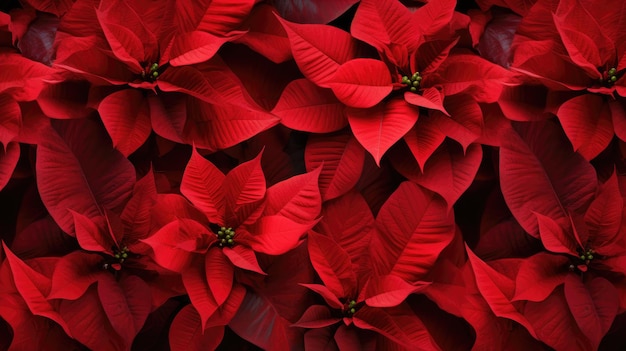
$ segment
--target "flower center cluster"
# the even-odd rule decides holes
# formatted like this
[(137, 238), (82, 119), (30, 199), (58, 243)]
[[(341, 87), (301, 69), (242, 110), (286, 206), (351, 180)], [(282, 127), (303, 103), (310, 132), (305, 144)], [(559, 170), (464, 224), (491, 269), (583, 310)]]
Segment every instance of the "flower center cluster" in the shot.
[(141, 73), (142, 78), (147, 81), (154, 81), (158, 78), (159, 74), (158, 69), (159, 71), (159, 66), (157, 62), (153, 63), (149, 66), (144, 67), (144, 69)]
[(343, 311), (345, 317), (352, 317), (356, 312), (358, 310), (356, 301), (354, 300), (350, 300), (350, 301), (344, 304)]
[(216, 234), (218, 239), (218, 243), (219, 247), (231, 247), (235, 244), (234, 240), (235, 232), (231, 227), (225, 228), (227, 227), (221, 227)]
[(600, 78), (600, 83), (606, 85), (607, 87), (611, 87), (618, 79), (617, 74), (617, 69), (614, 67), (603, 73), (603, 78)]
[(586, 265), (588, 265), (594, 257), (593, 254), (595, 253), (594, 250), (590, 249), (588, 249), (580, 254), (580, 259), (584, 261)]
[(406, 85), (408, 85), (407, 86), (411, 92), (415, 92), (419, 89), (422, 78), (419, 72), (415, 72), (411, 77), (405, 76), (402, 77), (402, 83)]
[(128, 257), (130, 252), (128, 248), (129, 247), (124, 246), (121, 250), (114, 250), (114, 256), (113, 256), (119, 263), (123, 263)]

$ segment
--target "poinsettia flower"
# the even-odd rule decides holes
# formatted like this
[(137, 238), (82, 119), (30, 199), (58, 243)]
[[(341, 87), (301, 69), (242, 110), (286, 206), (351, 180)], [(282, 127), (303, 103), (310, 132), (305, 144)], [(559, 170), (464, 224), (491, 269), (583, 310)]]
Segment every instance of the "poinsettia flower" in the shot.
[(166, 225), (149, 238), (143, 241), (152, 247), (155, 261), (165, 268), (182, 273), (182, 279), (192, 303), (201, 316), (203, 330), (216, 321), (216, 314), (219, 307), (232, 302), (238, 296), (233, 293), (242, 287), (234, 277), (241, 270), (265, 274), (256, 257), (256, 252), (272, 255), (284, 254), (298, 245), (302, 235), (316, 223), (321, 204), (317, 181), (319, 170), (280, 182), (267, 189), (265, 177), (261, 168), (261, 153), (255, 159), (243, 163), (224, 175), (218, 168), (194, 150), (183, 176), (181, 191), (206, 217), (204, 221), (182, 218)]
[(423, 290), (428, 284), (421, 281), (410, 283), (400, 274), (393, 272), (378, 272), (375, 256), (369, 252), (373, 246), (379, 246), (382, 251), (388, 245), (374, 242), (376, 222), (362, 197), (354, 193), (349, 193), (328, 204), (324, 217), (316, 228), (324, 234), (310, 232), (308, 238), (308, 246), (311, 262), (323, 284), (301, 284), (322, 296), (327, 305), (311, 305), (294, 325), (306, 328), (326, 328), (325, 337), (321, 336), (322, 331), (309, 331), (305, 336), (305, 346), (312, 349), (318, 343), (313, 340), (320, 338), (326, 342), (336, 343), (340, 348), (351, 340), (364, 338), (364, 344), (372, 341), (361, 330), (371, 330), (383, 336), (398, 346), (413, 347), (418, 344), (420, 349), (438, 349), (419, 318), (407, 310), (408, 306), (404, 302), (408, 295)]
[[(201, 64), (213, 57), (222, 44), (239, 36), (231, 27), (241, 22), (252, 6), (253, 1), (241, 1), (241, 13), (225, 11), (219, 2), (191, 5), (187, 9), (182, 3), (165, 1), (159, 3), (143, 2), (128, 4), (121, 2), (105, 2), (96, 7), (88, 0), (76, 2), (62, 20), (56, 40), (58, 46), (54, 66), (80, 75), (94, 84), (90, 104), (97, 109), (116, 147), (127, 156), (144, 143), (152, 130), (164, 138), (177, 142), (194, 144), (213, 150), (231, 146), (246, 139), (276, 123), (277, 119), (258, 106), (242, 87), (240, 80), (217, 57), (209, 63)], [(184, 6), (176, 11), (170, 11), (169, 6)], [(197, 124), (211, 126), (198, 131)], [(203, 13), (207, 18), (196, 18)], [(211, 15), (218, 21), (212, 22)]]
[[(361, 1), (351, 25), (351, 33), (353, 37), (371, 45), (377, 50), (382, 60), (359, 57), (358, 47), (336, 29), (336, 38), (342, 38), (341, 45), (335, 45), (336, 39), (311, 38), (312, 27), (282, 21), (291, 42), (294, 58), (307, 78), (322, 88), (330, 88), (338, 99), (347, 106), (348, 121), (356, 138), (374, 158), (378, 164), (389, 148), (404, 137), (418, 163), (422, 167), (428, 158), (447, 136), (459, 141), (464, 147), (480, 136), (482, 116), (476, 105), (463, 103), (446, 97), (469, 95), (470, 99), (460, 97), (461, 101), (475, 100), (484, 101), (495, 101), (508, 74), (505, 69), (482, 59), (468, 51), (452, 50), (459, 39), (451, 29), (455, 1), (431, 2), (412, 12), (397, 0), (381, 1)], [(429, 118), (419, 118), (420, 108), (428, 109)], [(341, 121), (341, 115), (337, 114), (334, 120)]]
[(588, 159), (593, 159), (608, 146), (614, 134), (624, 141), (626, 137), (626, 110), (624, 106), (626, 94), (626, 81), (623, 76), (626, 66), (623, 61), (626, 49), (623, 38), (623, 29), (626, 23), (623, 19), (623, 14), (626, 8), (621, 5), (611, 10), (609, 16), (602, 10), (599, 2), (592, 1), (581, 4), (580, 2), (567, 0), (558, 2), (538, 1), (532, 8), (520, 24), (514, 43), (513, 69), (537, 79), (552, 89), (581, 92), (573, 97), (569, 95), (554, 103), (554, 110), (574, 148)]
[[(368, 280), (359, 279), (353, 270), (348, 254), (329, 238), (312, 232), (308, 236), (309, 249), (314, 267), (325, 284), (302, 284), (313, 291), (321, 295), (328, 306), (320, 305), (310, 306), (294, 326), (309, 328), (324, 328), (340, 323), (333, 336), (339, 346), (359, 334), (358, 329), (372, 330), (405, 347), (419, 343), (419, 349), (436, 349), (421, 321), (416, 316), (405, 313), (405, 322), (410, 322), (410, 325), (399, 326), (393, 322), (395, 314), (400, 313), (408, 307), (401, 303), (409, 294), (422, 290), (424, 285), (412, 285), (393, 275), (383, 276), (371, 276)], [(307, 334), (304, 339), (314, 338), (315, 333)]]

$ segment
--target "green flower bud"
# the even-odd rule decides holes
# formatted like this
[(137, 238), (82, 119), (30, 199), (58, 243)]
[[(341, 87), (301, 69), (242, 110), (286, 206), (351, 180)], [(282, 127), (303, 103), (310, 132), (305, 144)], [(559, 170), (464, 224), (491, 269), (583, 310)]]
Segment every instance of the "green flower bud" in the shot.
[(417, 90), (417, 88), (415, 87), (411, 87), (410, 90), (412, 92), (416, 92)]
[(356, 312), (355, 308), (351, 308), (350, 311), (351, 314), (354, 314)]
[(124, 252), (124, 254), (123, 252), (121, 256), (124, 258), (127, 258), (128, 256), (128, 254)]
[(616, 71), (616, 68), (611, 68), (608, 72), (608, 74), (612, 76), (615, 75)]
[(610, 79), (613, 83), (614, 82), (617, 80), (617, 77), (615, 76), (611, 76)]
[(583, 261), (584, 259), (585, 261), (586, 257), (585, 255), (581, 255), (580, 257)]
[(117, 260), (118, 258), (119, 260), (120, 256), (119, 254), (115, 254), (114, 256)]
[(419, 86), (420, 82), (416, 80), (417, 81), (413, 81), (412, 85), (415, 87)]
[(153, 63), (150, 68), (152, 71), (156, 71), (157, 70), (159, 66), (158, 63)]
[(593, 259), (593, 255), (589, 254), (587, 257), (588, 260), (592, 260)]
[(155, 70), (152, 74), (153, 77), (156, 78), (158, 77), (159, 73), (156, 71)]
[(230, 244), (233, 244), (234, 243), (233, 239), (229, 239), (226, 241)]

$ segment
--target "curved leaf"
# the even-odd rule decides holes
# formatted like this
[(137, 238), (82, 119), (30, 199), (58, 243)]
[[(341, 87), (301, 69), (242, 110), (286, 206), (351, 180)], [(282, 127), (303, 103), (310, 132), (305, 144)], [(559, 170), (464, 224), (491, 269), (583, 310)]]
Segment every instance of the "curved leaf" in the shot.
[(348, 61), (340, 66), (335, 73), (333, 77), (328, 83), (337, 98), (347, 106), (359, 108), (368, 108), (377, 104), (390, 94), (393, 88), (389, 70), (384, 62), (378, 60), (365, 58), (356, 58)]
[(374, 158), (377, 164), (380, 165), (380, 161), (387, 150), (405, 135), (414, 126), (418, 119), (419, 111), (417, 107), (407, 104), (403, 99), (393, 99), (377, 105), (369, 109), (360, 109), (352, 108), (348, 110), (348, 119), (355, 137)]
[(420, 186), (410, 182), (403, 182), (388, 199), (381, 208), (376, 219), (376, 223), (379, 234), (373, 238), (371, 246), (372, 259), (375, 271), (382, 275), (394, 274), (408, 282), (418, 281), (428, 272), (439, 256), (442, 250), (447, 247), (454, 237), (455, 230), (453, 214), (448, 210), (444, 201), (428, 190), (423, 190)]
[(610, 109), (604, 97), (591, 94), (585, 94), (573, 98), (561, 104), (556, 114), (565, 132), (572, 144), (575, 150), (588, 160), (595, 158), (599, 154), (606, 149), (613, 138), (614, 132)]
[(465, 153), (457, 145), (446, 144), (432, 155), (425, 164), (423, 172), (420, 172), (419, 165), (412, 160), (404, 160), (400, 159), (405, 155), (399, 153), (392, 156), (396, 169), (410, 180), (442, 196), (446, 201), (448, 208), (452, 208), (454, 204), (473, 182), (482, 160), (483, 155), (481, 146), (477, 144), (471, 144)]
[(339, 130), (347, 125), (347, 116), (345, 111), (345, 107), (333, 94), (330, 90), (321, 88), (317, 86), (307, 79), (298, 79), (289, 83), (282, 92), (280, 99), (272, 111), (272, 113), (281, 118), (281, 123), (287, 127), (296, 130), (317, 133), (325, 133)]
[(104, 310), (112, 326), (120, 336), (122, 336), (128, 345), (130, 345), (143, 326), (152, 308), (150, 287), (142, 280), (138, 277), (133, 275), (122, 278), (118, 283), (112, 275), (104, 279), (100, 279), (98, 283), (98, 294)]
[(293, 176), (270, 187), (267, 191), (265, 204), (264, 215), (280, 215), (297, 222), (305, 223), (313, 221), (318, 217), (321, 209), (321, 197), (318, 185), (318, 180), (321, 171), (321, 167), (305, 174), (297, 175)]
[(150, 113), (149, 107), (146, 99), (141, 91), (137, 89), (127, 89), (115, 92), (103, 99), (98, 106), (98, 111), (105, 126), (113, 142), (113, 146), (123, 154), (127, 156), (137, 150), (147, 139), (151, 132)]
[(181, 183), (180, 188), (181, 193), (187, 198), (211, 220), (215, 223), (224, 223), (224, 217), (225, 195), (223, 185), (225, 178), (224, 174), (214, 165), (203, 157), (194, 149), (185, 169)]
[(352, 263), (347, 253), (335, 242), (331, 239), (311, 231), (308, 235), (308, 246), (311, 262), (316, 271), (327, 288), (336, 296), (340, 298), (354, 299), (357, 288), (357, 279), (352, 267)]
[(598, 277), (583, 283), (579, 277), (571, 274), (565, 279), (565, 296), (567, 303), (574, 318), (584, 335), (586, 335), (595, 350), (597, 349), (604, 335), (608, 332), (619, 309), (619, 299), (618, 292), (610, 282), (604, 278)]
[(119, 207), (130, 197), (135, 180), (135, 170), (131, 163), (120, 153), (110, 147), (110, 142), (93, 121), (84, 119), (59, 123), (59, 132), (52, 130), (42, 136), (43, 140), (38, 144), (36, 165), (37, 177), (37, 185), (43, 202), (51, 215), (63, 230), (70, 234), (74, 234), (73, 219), (68, 208), (88, 217), (103, 215), (103, 208), (112, 209)]
[(172, 351), (204, 350), (211, 351), (216, 349), (222, 341), (224, 334), (224, 327), (215, 327), (204, 330), (202, 329), (200, 316), (191, 303), (182, 308), (174, 318), (169, 330), (169, 345)]
[(556, 221), (567, 221), (568, 212), (575, 212), (588, 204), (596, 190), (597, 180), (594, 168), (581, 156), (573, 152), (558, 127), (550, 122), (537, 122), (517, 126), (517, 132), (509, 132), (504, 134), (500, 151), (500, 180), (502, 192), (509, 208), (517, 220), (528, 233), (537, 238), (539, 234), (536, 218), (533, 212), (539, 213)]
[(357, 52), (357, 43), (347, 32), (332, 26), (313, 24), (298, 24), (289, 22), (279, 18), (289, 38), (293, 55), (295, 60), (303, 74), (314, 83), (322, 87), (326, 87), (340, 65), (355, 57)]
[(319, 187), (323, 200), (326, 201), (340, 196), (351, 190), (356, 184), (360, 177), (364, 162), (365, 151), (355, 138), (349, 134), (345, 134), (318, 136), (312, 135), (308, 137), (304, 156), (306, 168), (309, 172), (321, 166), (321, 172), (319, 176)]

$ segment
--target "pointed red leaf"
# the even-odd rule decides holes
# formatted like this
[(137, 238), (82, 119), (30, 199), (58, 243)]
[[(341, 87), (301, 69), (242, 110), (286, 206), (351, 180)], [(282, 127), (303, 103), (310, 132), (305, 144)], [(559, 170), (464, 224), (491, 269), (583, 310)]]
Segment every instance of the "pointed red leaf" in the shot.
[(131, 345), (126, 342), (115, 330), (111, 325), (104, 310), (103, 309), (95, 287), (91, 287), (84, 296), (76, 300), (61, 300), (59, 304), (59, 312), (68, 325), (73, 337), (88, 348), (93, 349), (122, 350), (128, 349)]
[(620, 226), (622, 222), (622, 217), (624, 205), (620, 192), (616, 172), (602, 185), (596, 198), (592, 201), (585, 214), (584, 220), (589, 232), (589, 236), (590, 246), (603, 255), (614, 255), (617, 253), (611, 252), (603, 252), (602, 249), (619, 240)]
[(362, 329), (372, 330), (381, 334), (387, 338), (406, 347), (418, 347), (419, 349), (430, 350), (436, 349), (433, 344), (430, 334), (421, 320), (413, 314), (412, 310), (407, 306), (391, 308), (376, 308), (365, 306), (357, 311), (353, 318), (355, 326)]
[(335, 295), (342, 298), (354, 298), (357, 288), (357, 278), (352, 268), (352, 264), (349, 256), (339, 245), (329, 238), (311, 231), (308, 235), (308, 246), (311, 262), (316, 271), (328, 289)]
[[(256, 203), (264, 198), (266, 191), (266, 182), (261, 165), (261, 161), (262, 151), (252, 160), (242, 163), (227, 174), (222, 185), (225, 196), (225, 204), (230, 211), (237, 212), (245, 205)], [(240, 220), (246, 218), (239, 218)]]
[(238, 335), (259, 347), (264, 349), (289, 350), (296, 342), (297, 328), (291, 328), (291, 323), (280, 315), (269, 300), (258, 294), (248, 291), (237, 313), (228, 326)]
[(447, 96), (462, 93), (466, 93), (470, 95), (479, 102), (495, 102), (499, 97), (504, 85), (510, 83), (510, 72), (506, 69), (487, 60), (477, 55), (468, 53), (456, 53), (450, 55), (442, 64), (437, 72), (442, 76), (437, 83), (443, 90)]
[(266, 216), (261, 218), (254, 224), (250, 241), (250, 246), (254, 251), (264, 253), (271, 255), (280, 255), (295, 248), (299, 244), (301, 236), (314, 226), (316, 222), (304, 224), (295, 222), (283, 216), (273, 215), (275, 216)]
[(289, 38), (293, 55), (295, 60), (303, 74), (314, 83), (322, 87), (327, 87), (327, 84), (339, 67), (339, 66), (355, 56), (357, 52), (357, 42), (346, 32), (335, 27), (315, 24), (298, 24), (289, 22), (279, 18)]
[(89, 217), (102, 215), (102, 208), (114, 209), (124, 203), (130, 195), (135, 181), (135, 170), (131, 163), (119, 152), (110, 148), (110, 143), (94, 121), (85, 119), (69, 121), (59, 124), (59, 132), (52, 130), (44, 135), (38, 146), (36, 166), (38, 188), (43, 202), (53, 218), (65, 232), (73, 234), (73, 218), (68, 208)]
[(531, 335), (535, 335), (534, 330), (529, 322), (515, 307), (511, 302), (514, 286), (514, 282), (504, 275), (495, 270), (479, 258), (467, 247), (466, 248), (470, 262), (478, 289), (493, 312), (496, 316), (509, 319), (517, 322), (527, 329)]
[(153, 251), (152, 258), (161, 266), (172, 271), (179, 272), (183, 271), (191, 262), (194, 256), (194, 252), (206, 252), (212, 242), (216, 240), (215, 235), (211, 233), (208, 233), (208, 229), (196, 221), (188, 219), (179, 219), (165, 225), (156, 232), (150, 237), (141, 241), (151, 247)]
[(377, 60), (365, 58), (357, 58), (346, 62), (339, 67), (328, 84), (338, 99), (348, 106), (359, 108), (368, 108), (377, 104), (390, 94), (393, 88), (389, 70), (384, 62)]
[(588, 160), (595, 158), (601, 152), (607, 148), (613, 137), (613, 124), (611, 118), (611, 113), (608, 105), (603, 97), (590, 94), (585, 94), (573, 98), (567, 101), (560, 106), (556, 114), (575, 151), (577, 151)]
[(563, 283), (569, 271), (567, 269), (569, 262), (569, 258), (559, 255), (555, 255), (543, 252), (541, 252), (523, 259), (516, 277), (515, 292), (513, 300), (517, 301), (522, 300), (539, 302), (545, 300), (553, 292), (555, 288)]
[(100, 279), (98, 283), (98, 294), (104, 310), (112, 326), (121, 337), (130, 345), (137, 334), (141, 329), (152, 308), (150, 288), (144, 281), (135, 276), (127, 276), (117, 282), (114, 277), (109, 275), (106, 279)]
[(137, 181), (133, 190), (132, 196), (125, 206), (120, 216), (120, 219), (124, 227), (124, 237), (126, 241), (133, 242), (146, 237), (150, 231), (152, 210), (157, 201), (157, 191), (153, 172), (150, 170), (144, 177)]
[[(247, 33), (236, 41), (242, 43), (249, 47), (256, 52), (264, 56), (275, 63), (282, 63), (292, 58), (290, 43), (283, 27), (274, 14), (276, 10), (272, 6), (265, 4), (258, 4), (252, 11), (245, 24), (248, 29)], [(282, 16), (288, 20), (293, 21), (292, 19)], [(287, 3), (282, 1), (278, 5)]]
[(534, 212), (547, 216), (557, 221), (566, 220), (569, 211), (576, 211), (588, 203), (595, 192), (597, 182), (595, 171), (591, 165), (579, 155), (573, 152), (558, 127), (550, 122), (535, 122), (517, 128), (518, 132), (505, 133), (500, 151), (500, 179), (502, 191), (508, 206), (515, 217), (525, 230), (534, 237), (539, 238), (539, 232)]
[(444, 27), (452, 22), (456, 1), (452, 0), (442, 0), (440, 1), (436, 1), (430, 2), (416, 10), (413, 14), (413, 21), (415, 21), (420, 33), (425, 36), (432, 35), (434, 34)]
[(224, 327), (214, 327), (203, 330), (200, 316), (193, 305), (187, 305), (177, 313), (173, 320), (169, 330), (169, 345), (172, 351), (204, 350), (211, 351), (216, 349), (221, 342), (224, 334)]
[[(74, 219), (75, 235), (77, 240), (82, 249), (89, 251), (105, 253), (110, 253), (114, 245), (115, 245), (113, 239), (105, 228), (101, 227), (95, 222), (85, 216), (71, 210), (70, 211)], [(98, 217), (100, 224), (102, 224), (103, 217)]]
[(325, 201), (338, 197), (352, 189), (357, 183), (362, 171), (364, 161), (365, 151), (353, 136), (349, 134), (339, 134), (332, 136), (318, 136), (312, 135), (308, 138), (304, 156), (306, 168), (309, 172), (321, 166), (322, 168), (319, 178), (319, 186), (322, 197)]
[(214, 223), (224, 223), (224, 190), (223, 185), (225, 177), (221, 171), (209, 161), (204, 158), (194, 149), (191, 157), (185, 169), (181, 183), (180, 192), (184, 195)]
[(379, 211), (376, 222), (379, 235), (375, 236), (371, 244), (371, 253), (375, 271), (382, 275), (393, 274), (409, 282), (418, 281), (428, 272), (439, 256), (441, 252), (452, 240), (454, 236), (454, 215), (448, 211), (445, 202), (434, 194), (411, 182), (403, 182), (389, 198)]
[(104, 98), (98, 106), (98, 111), (105, 126), (113, 142), (113, 146), (123, 154), (128, 156), (140, 147), (147, 139), (151, 132), (150, 113), (148, 104), (143, 92), (135, 89), (125, 89), (111, 94)]
[(222, 250), (223, 254), (227, 257), (233, 265), (240, 268), (258, 273), (264, 275), (266, 274), (259, 265), (255, 253), (250, 249), (241, 245), (236, 245), (231, 248), (225, 246)]
[(293, 326), (303, 328), (323, 328), (334, 324), (342, 320), (340, 319), (342, 318), (334, 317), (333, 318), (331, 310), (327, 306), (321, 305), (313, 305), (308, 308), (302, 316)]
[(414, 125), (418, 121), (419, 112), (418, 108), (408, 104), (403, 100), (399, 99), (393, 99), (368, 109), (348, 109), (348, 119), (355, 137), (374, 158), (377, 164), (380, 165), (380, 161), (386, 151), (405, 135)]
[(217, 310), (219, 306), (216, 302), (207, 281), (207, 273), (200, 259), (196, 259), (187, 269), (182, 272), (182, 278), (185, 289), (190, 299), (192, 304), (199, 313), (201, 318), (201, 329), (204, 330), (207, 322), (211, 315)]
[(619, 309), (619, 299), (618, 292), (612, 284), (604, 278), (598, 277), (588, 281), (584, 285), (579, 276), (569, 274), (565, 281), (565, 296), (567, 303), (574, 318), (581, 330), (587, 337), (596, 350), (604, 336), (608, 332)]
[(348, 254), (355, 270), (359, 267), (368, 266), (371, 264), (367, 253), (370, 243), (371, 234), (375, 226), (375, 220), (367, 203), (359, 193), (351, 192), (325, 204), (322, 210), (322, 217), (316, 228), (317, 231), (333, 239), (336, 244)]
[(328, 305), (329, 306), (335, 309), (340, 309), (343, 307), (343, 303), (339, 299), (339, 297), (329, 290), (325, 285), (315, 284), (307, 284), (301, 283), (300, 285), (307, 288), (321, 296)]
[(201, 21), (198, 25), (197, 30), (204, 31), (215, 34), (224, 35), (236, 28), (240, 26), (244, 19), (248, 17), (252, 9), (256, 2), (253, 0), (211, 0), (208, 4)]
[(572, 232), (563, 228), (560, 224), (549, 217), (536, 213), (536, 216), (540, 238), (546, 249), (555, 253), (561, 253), (573, 255), (577, 255), (577, 246), (576, 239)]
[(48, 318), (54, 321), (63, 328), (68, 335), (72, 335), (67, 325), (59, 314), (46, 298), (51, 286), (49, 278), (36, 271), (16, 256), (9, 249), (3, 242), (2, 247), (7, 261), (10, 268), (14, 284), (25, 303), (32, 314)]
[(52, 277), (52, 282), (50, 292), (47, 298), (54, 299), (75, 300), (83, 296), (89, 287), (97, 281), (111, 274), (102, 268), (104, 261), (101, 255), (88, 253), (81, 251), (75, 251), (59, 259), (55, 268)]
[(407, 52), (411, 52), (415, 50), (420, 38), (420, 34), (416, 22), (414, 21), (408, 8), (398, 1), (394, 0), (362, 0), (360, 3), (351, 25), (351, 32), (354, 37), (371, 45), (381, 52), (393, 44), (400, 45), (406, 48)]
[(218, 326), (222, 326), (226, 325), (230, 322), (237, 312), (242, 303), (247, 291), (245, 287), (239, 284), (235, 284), (228, 298), (214, 313), (209, 319), (205, 328), (209, 328)]
[(386, 275), (384, 276), (372, 276), (366, 283), (361, 293), (362, 294), (367, 305), (373, 307), (393, 307), (398, 305), (405, 301), (408, 296), (413, 293), (424, 289), (428, 285), (426, 284), (413, 285), (394, 275)]
[(229, 295), (233, 287), (234, 269), (228, 258), (222, 253), (220, 248), (214, 245), (207, 253), (205, 257), (205, 264), (206, 278), (207, 282), (215, 301), (218, 305), (222, 305)]
[(206, 32), (198, 31), (193, 31), (175, 36), (169, 51), (170, 58), (169, 63), (173, 66), (177, 66), (190, 65), (203, 62), (211, 59), (223, 44), (227, 42), (232, 41), (242, 35), (244, 32), (238, 33), (232, 32), (225, 36), (217, 36)]
[(416, 124), (404, 137), (405, 142), (409, 148), (411, 153), (419, 165), (420, 169), (423, 169), (427, 161), (437, 149), (445, 140), (446, 136), (437, 126), (437, 120), (430, 118), (421, 118)]
[(280, 99), (272, 111), (272, 113), (281, 118), (281, 123), (289, 128), (302, 131), (317, 133), (323, 133), (332, 132), (341, 129), (347, 125), (347, 118), (344, 106), (329, 89), (320, 88), (307, 79), (298, 79), (289, 83), (282, 92)]
[(397, 160), (394, 164), (400, 173), (401, 173), (410, 180), (442, 196), (446, 201), (448, 208), (451, 208), (458, 199), (469, 187), (472, 183), (480, 165), (482, 160), (482, 149), (480, 145), (476, 144), (471, 144), (465, 153), (456, 145), (447, 144), (432, 155), (425, 164), (423, 174), (419, 169), (419, 165), (412, 160), (399, 160), (400, 154), (394, 156), (391, 160)]
[(441, 111), (443, 114), (449, 115), (444, 106), (443, 107), (444, 93), (440, 88), (436, 87), (428, 87), (428, 88), (421, 90), (419, 94), (408, 91), (404, 93), (404, 98), (406, 102), (415, 106), (422, 107), (429, 109)]
[(320, 213), (322, 200), (318, 186), (318, 180), (321, 170), (321, 166), (316, 169), (306, 174), (293, 176), (270, 187), (267, 191), (265, 204), (264, 215), (279, 215), (287, 218), (293, 221), (305, 223), (314, 221)]

